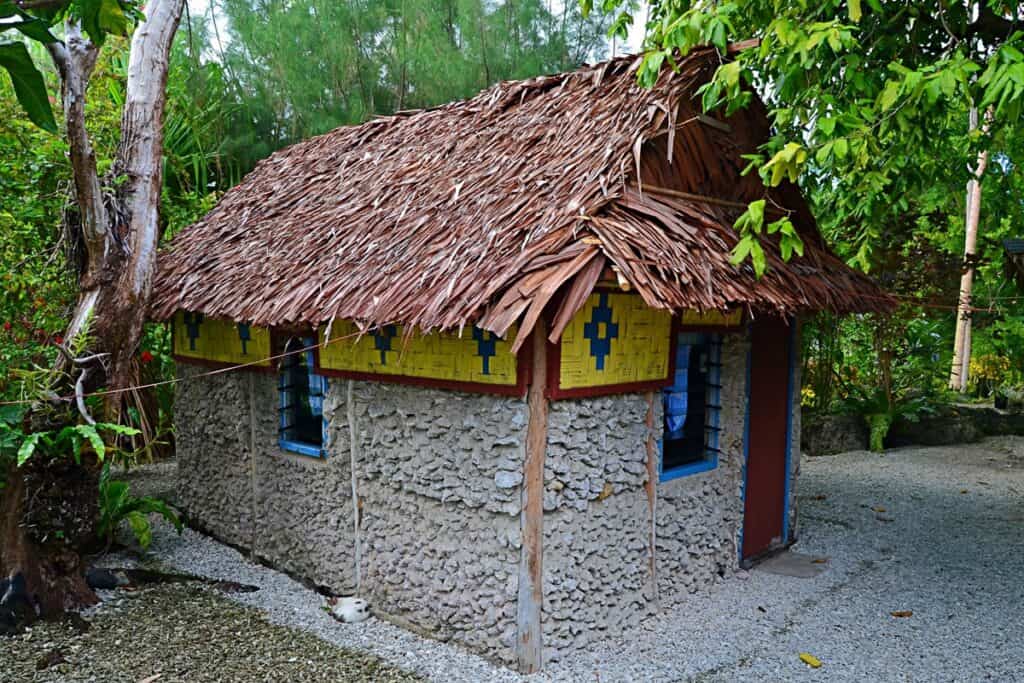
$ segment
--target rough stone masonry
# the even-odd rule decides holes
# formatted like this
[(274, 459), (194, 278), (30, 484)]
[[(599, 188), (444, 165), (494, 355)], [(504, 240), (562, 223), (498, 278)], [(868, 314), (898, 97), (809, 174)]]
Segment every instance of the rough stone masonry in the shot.
[[(515, 663), (522, 468), (528, 414), (522, 399), (374, 382), (330, 379), (323, 411), (329, 427), (325, 458), (312, 458), (284, 451), (278, 446), (277, 379), (269, 373), (225, 373), (178, 383), (176, 406), (180, 496), (192, 524), (270, 564), (337, 594), (359, 594), (369, 600), (376, 614), (435, 638), (455, 641), (507, 666)], [(737, 334), (723, 337), (721, 452), (716, 469), (656, 485), (656, 519), (652, 520), (647, 493), (648, 405), (654, 405), (653, 426), (661, 430), (661, 396), (631, 394), (551, 402), (544, 476), (543, 641), (545, 661), (634, 626), (658, 608), (656, 594), (674, 599), (708, 585), (737, 567), (741, 524), (748, 336)], [(656, 540), (656, 586), (651, 577), (650, 536), (653, 521)], [(178, 363), (181, 376), (196, 376), (201, 368)]]

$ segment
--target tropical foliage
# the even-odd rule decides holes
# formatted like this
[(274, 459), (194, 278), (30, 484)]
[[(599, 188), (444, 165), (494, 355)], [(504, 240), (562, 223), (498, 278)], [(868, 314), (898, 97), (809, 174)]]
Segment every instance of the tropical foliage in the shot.
[[(1024, 372), (1024, 354), (1010, 342), (1024, 323), (1024, 310), (1004, 272), (1001, 239), (1016, 236), (1024, 218), (1018, 197), (1024, 186), (1019, 170), (1024, 74), (1020, 6), (992, 0), (882, 3), (877, 0), (690, 0), (667, 2), (655, 0), (646, 6), (646, 54), (637, 76), (643, 85), (696, 45), (712, 43), (728, 56), (702, 94), (705, 108), (728, 111), (747, 105), (756, 92), (768, 105), (773, 125), (771, 140), (749, 157), (749, 172), (758, 172), (768, 184), (794, 179), (805, 189), (827, 241), (843, 258), (873, 275), (904, 302), (894, 314), (837, 321), (825, 315), (805, 327), (805, 397), (816, 409), (835, 409), (880, 386), (889, 414), (916, 395), (941, 395), (948, 377), (965, 239), (965, 187), (980, 151), (988, 150), (993, 158), (982, 180), (982, 212), (974, 294), (974, 354), (1004, 359), (971, 384), (973, 392), (985, 395), (998, 385), (1019, 383)], [(749, 259), (758, 267), (764, 227), (753, 204), (736, 225), (743, 238), (734, 253), (736, 262)], [(613, 17), (613, 29), (623, 35), (636, 17), (636, 3), (606, 0), (599, 8)], [(970, 129), (970, 110), (982, 111), (983, 125)], [(795, 248), (785, 256), (800, 258)], [(594, 4), (583, 0), (585, 12)]]

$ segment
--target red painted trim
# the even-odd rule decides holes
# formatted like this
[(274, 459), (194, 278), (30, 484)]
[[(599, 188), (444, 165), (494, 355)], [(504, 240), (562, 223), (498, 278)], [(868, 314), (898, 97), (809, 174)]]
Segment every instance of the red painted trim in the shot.
[(381, 374), (368, 372), (331, 369), (321, 367), (319, 348), (314, 349), (314, 372), (319, 375), (364, 381), (368, 381), (455, 390), (468, 392), (517, 397), (525, 396), (530, 374), (529, 367), (532, 355), (525, 344), (517, 355), (516, 364), (516, 384), (511, 385), (449, 380), (419, 377), (406, 375)]

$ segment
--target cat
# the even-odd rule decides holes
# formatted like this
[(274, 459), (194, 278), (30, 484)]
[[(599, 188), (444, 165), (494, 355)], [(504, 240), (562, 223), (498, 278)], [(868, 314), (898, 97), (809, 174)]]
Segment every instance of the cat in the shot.
[(366, 600), (355, 597), (330, 597), (327, 601), (329, 607), (328, 612), (336, 619), (344, 623), (354, 623), (361, 622), (369, 618), (370, 614), (369, 605)]

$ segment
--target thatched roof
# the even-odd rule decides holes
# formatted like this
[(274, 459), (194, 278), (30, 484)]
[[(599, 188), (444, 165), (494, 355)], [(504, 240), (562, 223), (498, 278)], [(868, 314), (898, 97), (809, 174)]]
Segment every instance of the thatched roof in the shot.
[[(886, 309), (890, 301), (868, 279), (845, 266), (825, 248), (798, 192), (790, 186), (766, 192), (754, 173), (740, 179), (741, 154), (753, 151), (768, 135), (767, 120), (759, 103), (721, 122), (700, 116), (694, 93), (715, 69), (719, 55), (703, 49), (682, 60), (678, 73), (667, 69), (649, 91), (635, 86), (634, 58), (620, 58), (565, 74), (497, 84), (472, 99), (341, 128), (281, 150), (259, 164), (200, 221), (178, 234), (160, 257), (153, 304), (154, 317), (166, 320), (179, 308), (260, 325), (314, 324), (347, 318), (369, 326), (398, 322), (425, 330), (457, 328), (472, 323), (501, 334), (519, 319), (523, 339), (547, 304), (558, 301), (553, 338), (609, 267), (652, 306), (665, 309), (742, 307), (786, 313), (822, 309), (844, 312)], [(765, 196), (791, 213), (806, 242), (806, 255), (789, 263), (770, 255), (770, 271), (758, 281), (749, 265), (730, 266), (727, 254), (737, 239), (732, 226), (742, 203)], [(652, 184), (736, 202), (712, 203), (651, 191)]]

